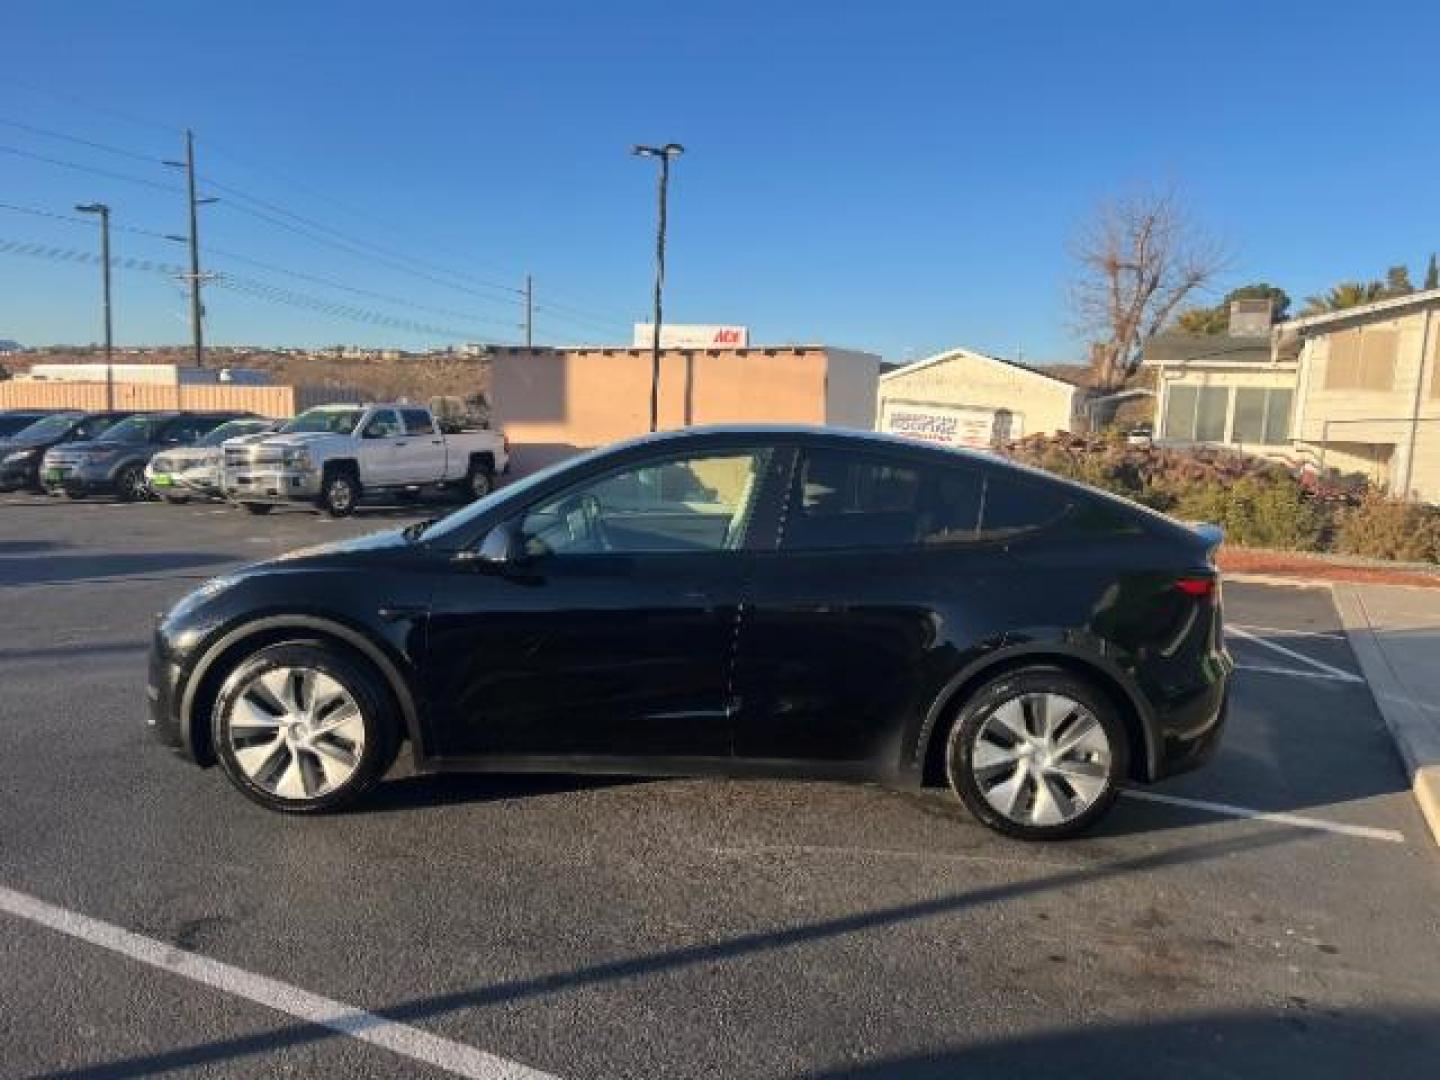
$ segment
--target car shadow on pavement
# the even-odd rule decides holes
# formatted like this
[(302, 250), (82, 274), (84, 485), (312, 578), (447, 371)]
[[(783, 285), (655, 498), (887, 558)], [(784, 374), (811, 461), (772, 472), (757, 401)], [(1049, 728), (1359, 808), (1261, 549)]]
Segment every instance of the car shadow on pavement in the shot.
[(244, 561), (242, 556), (223, 552), (176, 551), (172, 552), (102, 553), (67, 555), (50, 555), (0, 560), (0, 585), (42, 585), (105, 579), (166, 578), (187, 576), (176, 572)]
[(0, 541), (0, 557), (28, 556), (54, 550), (65, 545), (51, 541)]
[(1276, 1010), (1214, 1013), (1150, 1021), (1063, 1028), (991, 1040), (938, 1052), (837, 1067), (804, 1074), (805, 1080), (950, 1080), (954, 1078), (1051, 1078), (1061, 1073), (1071, 1077), (1304, 1077), (1310, 1080), (1372, 1076), (1418, 1076), (1432, 1073), (1440, 1046), (1440, 1011), (1313, 1008), (1303, 997), (1293, 997)]
[(445, 773), (401, 776), (386, 780), (375, 787), (360, 801), (345, 811), (345, 815), (366, 814), (406, 811), (459, 804), (492, 802), (570, 793), (647, 782), (647, 778), (603, 776), (528, 774)]
[[(1046, 876), (1023, 879), (827, 919), (707, 941), (638, 956), (620, 958), (569, 971), (558, 971), (428, 996), (372, 1010), (378, 1017), (405, 1024), (422, 1023), (467, 1009), (489, 1008), (567, 993), (577, 989), (665, 974), (674, 971), (730, 962), (856, 934), (881, 932), (900, 924), (991, 907), (1027, 897), (1088, 886), (1107, 879), (1254, 852), (1297, 840), (1289, 831), (1268, 833), (1217, 839), (1100, 864), (1070, 867)], [(138, 1077), (187, 1068), (196, 1068), (335, 1038), (341, 1031), (302, 1021), (270, 1030), (115, 1061), (45, 1074), (51, 1078)], [(1113, 1064), (1149, 1065), (1117, 1043)], [(1159, 1075), (1143, 1066), (1136, 1076)], [(1113, 1070), (1098, 1069), (1096, 1075), (1117, 1076)]]

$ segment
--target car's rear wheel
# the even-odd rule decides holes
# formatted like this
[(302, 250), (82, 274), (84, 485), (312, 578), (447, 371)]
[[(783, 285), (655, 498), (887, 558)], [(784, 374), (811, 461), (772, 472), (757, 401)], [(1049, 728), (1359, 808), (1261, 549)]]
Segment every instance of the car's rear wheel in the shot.
[(1023, 839), (1057, 839), (1078, 834), (1096, 823), (1112, 806), (1128, 766), (1128, 742), (1124, 717), (1110, 697), (1093, 684), (1060, 668), (1036, 665), (1008, 672), (983, 685), (961, 708), (948, 738), (946, 761), (949, 784), (972, 814), (991, 829)]
[(367, 667), (327, 644), (307, 641), (273, 645), (262, 649), (240, 664), (224, 682), (213, 711), (213, 738), (219, 760), (229, 779), (250, 799), (270, 809), (290, 813), (312, 813), (336, 808), (357, 799), (383, 775), (393, 762), (398, 745), (398, 723), (381, 682)]
[(270, 513), (274, 509), (273, 504), (265, 503), (246, 502), (241, 504), (246, 512), (253, 515), (265, 515)]
[(478, 500), (488, 495), (494, 490), (495, 484), (494, 472), (488, 465), (481, 463), (472, 463), (464, 482), (466, 494), (470, 500)]

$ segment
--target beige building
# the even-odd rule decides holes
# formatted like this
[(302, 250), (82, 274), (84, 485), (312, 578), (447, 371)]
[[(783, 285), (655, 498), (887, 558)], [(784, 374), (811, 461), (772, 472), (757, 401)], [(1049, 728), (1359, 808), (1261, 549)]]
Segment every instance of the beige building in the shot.
[[(668, 429), (715, 423), (807, 423), (869, 430), (873, 425), (879, 358), (872, 354), (819, 345), (725, 349), (662, 349), (659, 385), (659, 428)], [(576, 452), (649, 431), (652, 359), (648, 348), (505, 348), (490, 349), (492, 421), (504, 429), (515, 450), (515, 470), (524, 473)]]
[(1242, 450), (1321, 468), (1360, 473), (1396, 493), (1440, 503), (1440, 290), (1428, 290), (1339, 311), (1295, 319), (1278, 325), (1262, 340), (1253, 335), (1160, 335), (1147, 346), (1145, 364), (1158, 374), (1157, 438), (1170, 443), (1226, 443)]
[(1078, 385), (1043, 370), (958, 347), (897, 369), (880, 376), (876, 408), (877, 430), (944, 445), (983, 447), (1033, 434), (1076, 430), (1085, 393)]

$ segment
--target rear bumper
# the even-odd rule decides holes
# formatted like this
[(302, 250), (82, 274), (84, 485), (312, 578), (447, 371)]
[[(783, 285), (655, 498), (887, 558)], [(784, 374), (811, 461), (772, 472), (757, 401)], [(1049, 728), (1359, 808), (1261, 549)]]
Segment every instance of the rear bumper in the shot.
[(319, 473), (310, 471), (303, 472), (283, 469), (258, 468), (228, 469), (223, 474), (223, 494), (230, 501), (246, 503), (272, 503), (281, 504), (300, 501), (313, 501), (319, 494)]
[(1226, 656), (1223, 671), (1212, 683), (1195, 693), (1171, 702), (1158, 723), (1158, 742), (1155, 769), (1148, 779), (1152, 782), (1192, 770), (1204, 765), (1216, 752), (1221, 742), (1228, 717), (1231, 675), (1231, 664)]

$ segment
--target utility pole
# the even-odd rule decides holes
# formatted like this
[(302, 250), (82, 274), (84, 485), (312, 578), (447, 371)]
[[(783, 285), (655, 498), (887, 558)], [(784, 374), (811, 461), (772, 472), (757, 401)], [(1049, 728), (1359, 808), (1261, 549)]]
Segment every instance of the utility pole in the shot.
[(528, 350), (533, 348), (533, 278), (528, 273), (525, 277), (524, 290), (524, 300), (525, 320), (524, 324), (525, 338), (525, 345)]
[(186, 169), (187, 174), (188, 218), (189, 223), (188, 238), (190, 270), (187, 276), (190, 287), (190, 308), (194, 362), (197, 367), (204, 367), (203, 307), (201, 294), (202, 276), (200, 268), (198, 225), (198, 206), (219, 201), (214, 197), (197, 198), (193, 130), (185, 129), (185, 161), (164, 161), (168, 166)]
[(650, 403), (650, 431), (658, 431), (658, 409), (663, 288), (665, 273), (665, 256), (668, 178), (671, 159), (683, 155), (684, 147), (676, 143), (668, 143), (662, 147), (635, 145), (631, 152), (637, 156), (658, 158), (660, 165), (658, 183), (658, 207), (655, 278), (651, 352), (652, 372)]
[(99, 215), (101, 230), (101, 249), (104, 349), (106, 372), (106, 411), (114, 411), (113, 348), (113, 336), (111, 290), (110, 223), (110, 207), (104, 203), (96, 203), (78, 205), (74, 208), (79, 212)]

